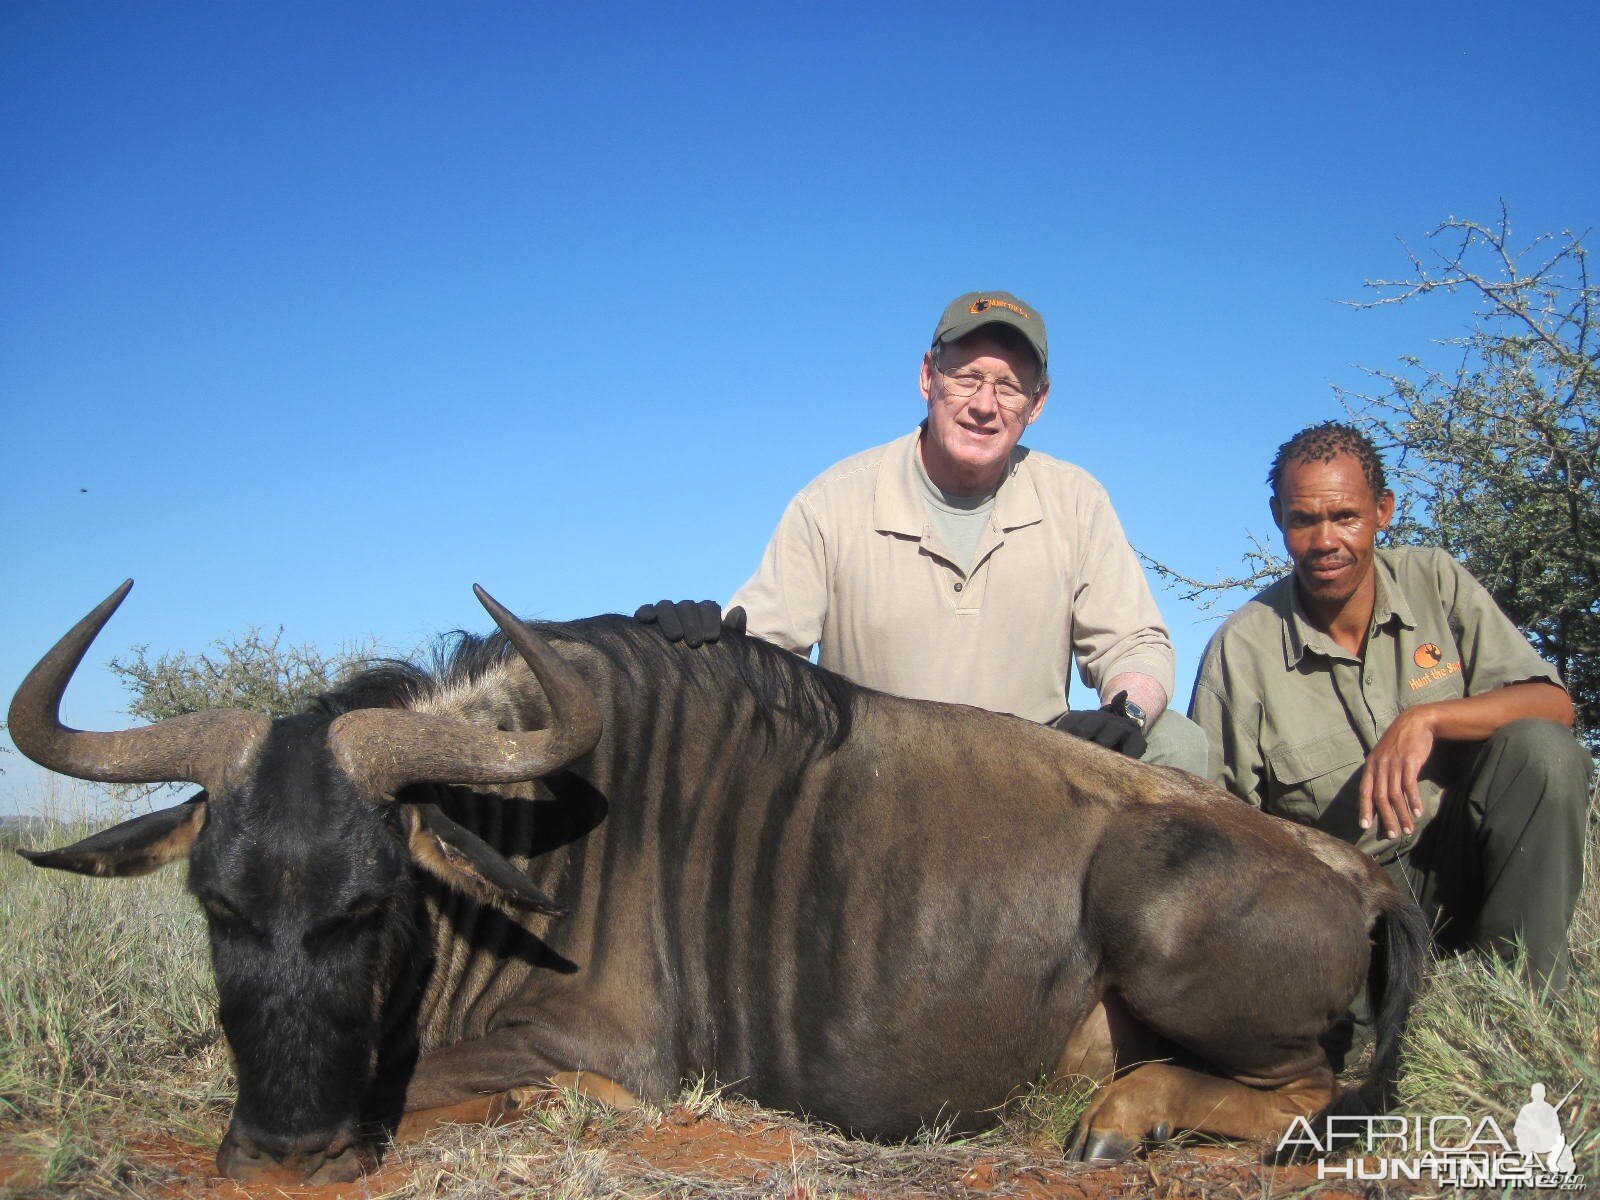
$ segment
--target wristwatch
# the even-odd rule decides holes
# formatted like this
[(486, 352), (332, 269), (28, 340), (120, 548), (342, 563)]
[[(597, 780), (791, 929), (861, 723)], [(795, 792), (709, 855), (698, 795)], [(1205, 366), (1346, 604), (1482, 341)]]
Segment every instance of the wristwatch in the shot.
[(1148, 720), (1147, 714), (1142, 707), (1128, 699), (1126, 692), (1119, 692), (1118, 696), (1109, 704), (1105, 706), (1106, 710), (1129, 718), (1142, 732), (1145, 728)]

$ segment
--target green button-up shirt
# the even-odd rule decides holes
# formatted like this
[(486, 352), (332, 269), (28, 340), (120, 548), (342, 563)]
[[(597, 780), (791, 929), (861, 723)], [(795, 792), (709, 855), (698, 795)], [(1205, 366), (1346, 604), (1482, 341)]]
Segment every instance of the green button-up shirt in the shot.
[[(1400, 711), (1415, 705), (1481, 694), (1515, 683), (1538, 680), (1560, 685), (1559, 675), (1533, 649), (1477, 580), (1444, 551), (1428, 549), (1379, 549), (1375, 555), (1376, 600), (1365, 654), (1353, 655), (1311, 624), (1300, 604), (1292, 575), (1269, 587), (1229, 618), (1207, 646), (1189, 712), (1209, 736), (1211, 776), (1234, 794), (1270, 812), (1328, 831), (1385, 861), (1406, 850), (1416, 837), (1386, 840), (1376, 822), (1365, 832), (1358, 827), (1360, 775), (1365, 758)], [(1417, 833), (1436, 815), (1450, 769), (1449, 754), (1435, 754), (1419, 785), (1425, 809)]]

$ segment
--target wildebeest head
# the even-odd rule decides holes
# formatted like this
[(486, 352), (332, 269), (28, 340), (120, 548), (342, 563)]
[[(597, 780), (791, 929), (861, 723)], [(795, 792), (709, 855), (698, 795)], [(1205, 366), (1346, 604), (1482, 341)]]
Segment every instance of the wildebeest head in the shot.
[(253, 1179), (280, 1171), (293, 1179), (323, 1182), (355, 1178), (371, 1161), (362, 1125), (376, 1078), (387, 1006), (402, 967), (417, 960), (418, 868), (481, 901), (515, 912), (559, 910), (503, 857), (429, 803), (396, 801), (401, 788), (430, 781), (488, 785), (525, 781), (557, 769), (591, 750), (600, 736), (600, 712), (580, 678), (552, 649), (479, 588), (474, 590), (541, 684), (552, 718), (544, 730), (512, 733), (402, 709), (358, 709), (335, 716), (308, 714), (277, 719), (238, 710), (211, 710), (115, 733), (78, 732), (59, 723), (60, 697), (89, 646), (131, 588), (130, 580), (74, 627), (29, 674), (13, 699), (8, 722), (16, 747), (43, 766), (79, 778), (109, 782), (194, 782), (205, 790), (175, 807), (136, 818), (61, 850), (23, 853), (37, 865), (102, 876), (142, 875), (187, 855), (190, 888), (207, 913), (222, 1027), (234, 1054), (240, 1088), (233, 1118), (218, 1154), (219, 1168), (231, 1177)]

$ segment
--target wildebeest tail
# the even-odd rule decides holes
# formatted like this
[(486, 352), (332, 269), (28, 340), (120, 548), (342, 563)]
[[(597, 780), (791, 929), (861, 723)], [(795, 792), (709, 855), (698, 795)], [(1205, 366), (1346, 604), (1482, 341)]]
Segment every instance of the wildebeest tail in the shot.
[(1388, 900), (1375, 928), (1374, 949), (1369, 972), (1369, 992), (1375, 1012), (1376, 1028), (1375, 1050), (1366, 1081), (1358, 1091), (1368, 1094), (1376, 1112), (1386, 1111), (1396, 1100), (1400, 1045), (1420, 983), (1429, 943), (1429, 926), (1423, 913), (1412, 898), (1397, 889)]
[(1385, 1112), (1396, 1102), (1400, 1044), (1421, 979), (1429, 938), (1428, 922), (1414, 901), (1398, 889), (1387, 889), (1379, 902), (1380, 911), (1373, 927), (1373, 951), (1369, 967), (1368, 994), (1374, 1018), (1374, 1052), (1365, 1082), (1338, 1095), (1318, 1118), (1339, 1115), (1373, 1115)]
[[(1329, 1119), (1334, 1117), (1381, 1115), (1396, 1102), (1400, 1045), (1420, 981), (1430, 933), (1425, 918), (1413, 899), (1390, 886), (1379, 895), (1377, 916), (1372, 927), (1373, 949), (1369, 970), (1367, 995), (1374, 1015), (1375, 1029), (1374, 1051), (1366, 1080), (1358, 1087), (1343, 1090), (1309, 1122), (1320, 1154), (1351, 1138), (1334, 1136)], [(1272, 1160), (1279, 1162), (1296, 1161), (1306, 1153), (1306, 1145), (1280, 1146)]]

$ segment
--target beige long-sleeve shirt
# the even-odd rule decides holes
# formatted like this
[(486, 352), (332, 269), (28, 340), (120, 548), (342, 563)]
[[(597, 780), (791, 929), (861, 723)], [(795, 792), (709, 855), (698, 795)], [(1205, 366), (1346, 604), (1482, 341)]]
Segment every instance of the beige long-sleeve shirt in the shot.
[(747, 611), (749, 632), (803, 654), (820, 642), (819, 663), (859, 683), (902, 696), (967, 704), (1045, 722), (1066, 711), (1072, 661), (1092, 689), (1128, 670), (1151, 675), (1172, 695), (1176, 662), (1170, 637), (1104, 488), (1083, 469), (1020, 446), (1015, 450), (970, 571), (964, 571), (938, 536), (920, 494), (914, 467), (920, 429), (845, 460), (816, 479), (789, 504), (755, 574), (731, 600)]

